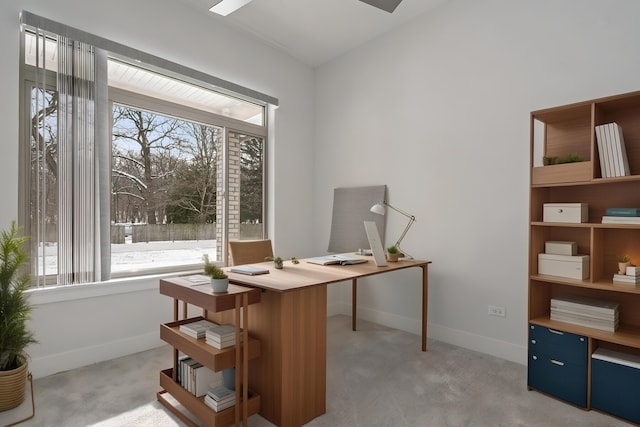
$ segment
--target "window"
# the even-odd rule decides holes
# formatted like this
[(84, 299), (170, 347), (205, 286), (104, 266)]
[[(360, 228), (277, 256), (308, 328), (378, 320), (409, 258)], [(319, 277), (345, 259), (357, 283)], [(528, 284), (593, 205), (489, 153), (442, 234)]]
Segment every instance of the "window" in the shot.
[[(265, 239), (265, 196), (266, 102), (213, 89), (210, 83), (155, 66), (127, 60), (121, 55), (24, 25), (23, 89), (21, 167), (20, 185), (28, 195), (22, 203), (21, 222), (31, 239), (32, 269), (35, 285), (83, 283), (124, 276), (199, 268), (204, 254), (222, 263), (226, 261), (225, 246), (229, 239)], [(79, 68), (87, 75), (74, 74)]]

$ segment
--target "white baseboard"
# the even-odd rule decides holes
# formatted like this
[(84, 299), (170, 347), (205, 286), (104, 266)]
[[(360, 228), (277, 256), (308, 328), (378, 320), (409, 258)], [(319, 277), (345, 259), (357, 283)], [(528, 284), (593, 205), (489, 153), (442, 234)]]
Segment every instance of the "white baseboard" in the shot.
[[(527, 363), (527, 346), (520, 346), (507, 342), (488, 337), (446, 327), (428, 322), (427, 334), (428, 338), (487, 354), (524, 365)], [(357, 317), (375, 323), (418, 335), (422, 333), (419, 319), (411, 318), (358, 306)], [(328, 316), (340, 314), (351, 316), (351, 304), (337, 303), (328, 307)]]
[(97, 346), (74, 349), (73, 351), (49, 355), (42, 357), (31, 359), (29, 363), (29, 369), (35, 379), (54, 374), (60, 372), (85, 366), (95, 363), (120, 357), (159, 347), (166, 344), (161, 340), (157, 331), (141, 335), (103, 343)]

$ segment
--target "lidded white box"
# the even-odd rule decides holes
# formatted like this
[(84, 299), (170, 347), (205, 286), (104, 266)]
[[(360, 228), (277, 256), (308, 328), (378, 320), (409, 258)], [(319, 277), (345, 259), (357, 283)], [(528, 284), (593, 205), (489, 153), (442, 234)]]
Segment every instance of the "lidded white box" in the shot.
[(545, 254), (568, 255), (577, 255), (577, 243), (569, 241), (545, 241)]
[(551, 275), (580, 280), (585, 280), (589, 278), (589, 271), (590, 257), (587, 255), (577, 255), (573, 256), (541, 253), (538, 256), (538, 274), (545, 275)]
[(580, 223), (584, 222), (588, 222), (588, 204), (584, 203), (545, 203), (543, 206), (543, 221), (546, 222)]

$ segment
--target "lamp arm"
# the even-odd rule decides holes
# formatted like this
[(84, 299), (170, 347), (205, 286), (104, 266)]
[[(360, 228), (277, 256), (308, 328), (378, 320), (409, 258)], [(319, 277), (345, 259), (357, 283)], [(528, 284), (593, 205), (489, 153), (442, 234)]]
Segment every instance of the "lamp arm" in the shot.
[(415, 216), (411, 215), (409, 215), (409, 221), (405, 228), (403, 232), (400, 236), (395, 245), (397, 247), (399, 247), (401, 242), (407, 233), (409, 229), (415, 220)]
[(391, 205), (385, 200), (384, 199), (383, 204), (392, 209), (402, 214), (413, 221), (415, 221), (415, 216), (408, 213), (398, 208)]

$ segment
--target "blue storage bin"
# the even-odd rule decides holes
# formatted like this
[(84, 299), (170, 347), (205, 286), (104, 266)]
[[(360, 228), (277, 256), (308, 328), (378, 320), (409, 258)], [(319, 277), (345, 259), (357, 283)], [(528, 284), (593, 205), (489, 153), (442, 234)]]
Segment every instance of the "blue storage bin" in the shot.
[(587, 385), (588, 339), (583, 336), (547, 328), (530, 324), (529, 345), (528, 378), (528, 386), (574, 404), (581, 407), (587, 407)]
[(635, 423), (640, 423), (640, 356), (624, 353), (603, 348), (598, 348), (592, 355), (591, 407), (631, 421)]

